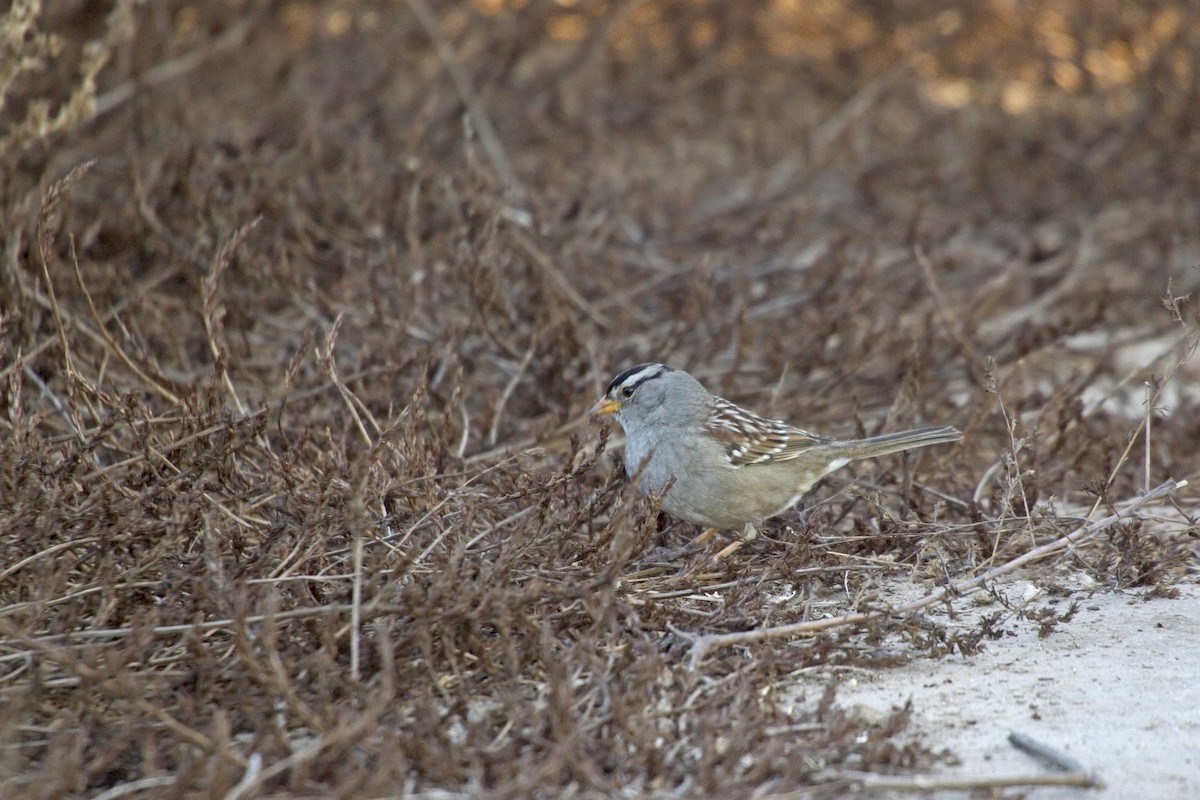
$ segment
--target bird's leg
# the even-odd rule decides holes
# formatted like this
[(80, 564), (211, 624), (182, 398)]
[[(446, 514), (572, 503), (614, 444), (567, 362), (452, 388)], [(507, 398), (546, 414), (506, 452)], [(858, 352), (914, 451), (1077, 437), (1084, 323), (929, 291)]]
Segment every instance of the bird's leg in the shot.
[(657, 547), (647, 555), (641, 558), (638, 563), (651, 562), (673, 561), (681, 557), (695, 552), (711, 541), (719, 529), (715, 528), (708, 528), (688, 543), (676, 548)]
[(667, 558), (670, 560), (693, 553), (702, 548), (710, 542), (718, 532), (718, 528), (707, 528), (687, 544), (673, 550), (667, 551)]
[(744, 528), (741, 536), (717, 553), (713, 558), (714, 561), (721, 561), (728, 557), (737, 551), (746, 543), (752, 541), (757, 537), (758, 533), (756, 529), (753, 525), (748, 523)]

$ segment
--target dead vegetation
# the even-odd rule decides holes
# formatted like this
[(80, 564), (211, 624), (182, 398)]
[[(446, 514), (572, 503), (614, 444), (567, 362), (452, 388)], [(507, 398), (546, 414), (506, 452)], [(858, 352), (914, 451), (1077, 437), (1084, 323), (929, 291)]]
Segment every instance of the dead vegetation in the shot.
[[(982, 575), (1111, 513), (1163, 480), (1193, 478), (1200, 427), (1194, 353), (1200, 236), (1200, 18), (1187, 2), (1073, 4), (602, 2), (475, 2), (116, 3), (14, 3), (3, 23), (8, 51), (37, 55), (3, 80), (3, 265), (0, 269), (0, 792), (4, 797), (381, 796), (839, 795), (850, 773), (894, 774), (923, 766), (932, 756), (904, 728), (909, 711), (864, 721), (835, 703), (841, 671), (980, 647), (1017, 614), (1032, 615), (1049, 632), (1071, 616), (1006, 604), (973, 635), (942, 630), (916, 613), (872, 616), (807, 636), (691, 651), (689, 641), (893, 607), (889, 586), (917, 584), (928, 593)], [(580, 419), (609, 375), (647, 358), (685, 366), (729, 398), (825, 432), (850, 435), (927, 422), (962, 427), (966, 444), (873, 463), (816, 490), (803, 516), (783, 519), (726, 567), (638, 562), (657, 541), (687, 537), (627, 492), (605, 432)], [(1186, 489), (1027, 569), (1053, 592), (1067, 568), (1104, 587), (1144, 587), (1157, 596), (1196, 570), (1195, 496)], [(818, 687), (796, 704), (779, 690), (815, 673)]]

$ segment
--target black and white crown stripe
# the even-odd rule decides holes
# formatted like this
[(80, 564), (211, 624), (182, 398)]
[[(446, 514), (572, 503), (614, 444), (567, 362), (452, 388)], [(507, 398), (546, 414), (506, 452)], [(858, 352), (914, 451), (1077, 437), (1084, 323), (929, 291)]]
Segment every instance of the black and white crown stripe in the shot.
[(618, 391), (627, 389), (632, 391), (646, 381), (656, 378), (671, 369), (660, 363), (644, 363), (629, 368), (616, 376), (608, 386), (606, 394), (611, 397), (616, 395)]

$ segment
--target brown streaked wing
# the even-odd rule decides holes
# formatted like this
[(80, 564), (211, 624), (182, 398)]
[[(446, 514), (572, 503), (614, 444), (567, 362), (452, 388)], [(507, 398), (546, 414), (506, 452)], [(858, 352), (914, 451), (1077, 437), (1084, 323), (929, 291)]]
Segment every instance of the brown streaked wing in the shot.
[(780, 420), (767, 419), (744, 409), (722, 398), (714, 398), (714, 404), (707, 423), (708, 431), (725, 446), (727, 456), (732, 466), (745, 466), (772, 461), (784, 461), (793, 459), (811, 450), (814, 446), (830, 442), (831, 439), (793, 427)]

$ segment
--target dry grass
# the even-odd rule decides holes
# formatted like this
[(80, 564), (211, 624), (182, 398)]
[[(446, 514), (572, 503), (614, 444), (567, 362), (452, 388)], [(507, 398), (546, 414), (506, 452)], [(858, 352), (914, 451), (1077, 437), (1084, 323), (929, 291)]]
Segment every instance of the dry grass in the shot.
[[(917, 614), (883, 616), (802, 638), (717, 649), (691, 665), (687, 635), (732, 633), (884, 607), (897, 580), (934, 590), (1021, 558), (1167, 478), (1194, 478), (1200, 409), (1194, 353), (1200, 239), (1199, 18), (1188, 3), (827, 3), (812, 8), (708, 2), (397, 4), (320, 0), (271, 4), (209, 3), (13, 4), (32, 16), (15, 43), (42, 57), (2, 87), (4, 261), (0, 273), (0, 795), (13, 798), (97, 796), (534, 796), (840, 794), (847, 772), (900, 773), (933, 757), (904, 729), (908, 710), (884, 720), (860, 720), (835, 702), (843, 671), (982, 646), (1023, 608), (1010, 608), (973, 635), (947, 634)], [(927, 422), (959, 425), (966, 444), (866, 465), (817, 489), (803, 517), (785, 518), (725, 567), (637, 562), (654, 543), (688, 537), (627, 491), (605, 432), (580, 418), (612, 372), (651, 357), (691, 369), (721, 394), (820, 431), (846, 435)], [(1084, 570), (1098, 586), (1145, 587), (1157, 595), (1197, 569), (1195, 495), (1186, 491), (1031, 569), (1053, 590), (1062, 569)], [(793, 705), (776, 690), (816, 671), (827, 688)], [(1156, 411), (1145, 449), (1147, 381)], [(1042, 613), (1047, 632), (1070, 618)]]

